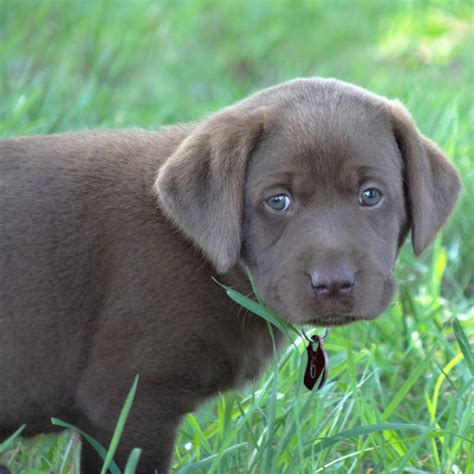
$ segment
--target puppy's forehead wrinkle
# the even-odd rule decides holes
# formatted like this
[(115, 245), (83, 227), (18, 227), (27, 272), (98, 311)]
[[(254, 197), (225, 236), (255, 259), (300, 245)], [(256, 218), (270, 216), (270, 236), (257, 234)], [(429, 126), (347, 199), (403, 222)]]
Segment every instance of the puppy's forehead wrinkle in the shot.
[(254, 160), (250, 169), (248, 182), (253, 196), (258, 197), (272, 190), (288, 190), (293, 193), (299, 194), (306, 200), (315, 194), (326, 195), (335, 191), (346, 194), (357, 192), (362, 184), (371, 183), (382, 188), (386, 192), (395, 196), (402, 192), (402, 163), (395, 154), (388, 153), (384, 150), (369, 150), (365, 153), (352, 150), (345, 152), (336, 149), (333, 153), (324, 153), (312, 150), (307, 150), (303, 153), (292, 154), (291, 150), (286, 152), (282, 147), (278, 147), (277, 152), (263, 153)]
[[(280, 123), (274, 124), (274, 131), (260, 148), (256, 162), (264, 160), (260, 169), (262, 174), (266, 174), (265, 169), (278, 174), (280, 166), (287, 166), (289, 162), (297, 174), (302, 174), (306, 176), (324, 176), (327, 183), (329, 173), (335, 177), (342, 177), (341, 172), (343, 167), (351, 166), (360, 168), (359, 175), (369, 171), (375, 176), (381, 176), (385, 174), (395, 175), (401, 172), (401, 161), (396, 149), (390, 128), (383, 123), (374, 119), (364, 122), (363, 117), (354, 117), (350, 119), (346, 117), (332, 120), (328, 118), (324, 118), (319, 121), (302, 117), (289, 120), (280, 119)], [(305, 114), (301, 110), (296, 115)]]
[(362, 151), (369, 148), (387, 146), (390, 135), (390, 129), (373, 116), (365, 115), (363, 110), (359, 113), (345, 113), (339, 110), (319, 112), (307, 112), (300, 110), (295, 113), (301, 117), (294, 117), (276, 125), (285, 141), (296, 151), (301, 153), (310, 151), (317, 155), (333, 155), (339, 153), (351, 154), (352, 151)]

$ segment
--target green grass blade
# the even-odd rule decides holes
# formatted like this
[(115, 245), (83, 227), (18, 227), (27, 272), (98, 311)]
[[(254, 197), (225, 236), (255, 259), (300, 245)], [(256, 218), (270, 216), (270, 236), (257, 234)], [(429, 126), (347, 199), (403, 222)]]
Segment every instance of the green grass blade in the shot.
[(442, 280), (446, 268), (447, 262), (447, 257), (445, 248), (442, 245), (442, 238), (439, 233), (435, 240), (434, 244), (432, 261), (431, 266), (431, 278), (429, 286), (429, 291), (434, 301), (439, 298), (441, 290)]
[[(106, 449), (93, 437), (84, 432), (73, 425), (56, 418), (50, 418), (53, 425), (65, 428), (74, 430), (80, 433), (83, 438), (94, 448), (101, 458), (105, 460), (107, 453)], [(122, 474), (118, 467), (113, 460), (110, 464), (109, 469), (112, 474)]]
[(183, 468), (179, 470), (177, 474), (186, 474), (190, 472), (194, 472), (198, 471), (201, 473), (206, 472), (209, 467), (211, 466), (214, 461), (219, 455), (224, 456), (234, 451), (247, 446), (247, 443), (243, 442), (232, 446), (223, 450), (222, 453), (213, 454), (201, 460), (197, 461), (192, 464), (189, 464)]
[(426, 426), (418, 424), (404, 423), (386, 423), (384, 424), (380, 424), (365, 426), (341, 432), (333, 436), (314, 441), (318, 450), (324, 449), (334, 444), (351, 438), (378, 432), (383, 432), (389, 430), (399, 430), (403, 429), (416, 430), (424, 432), (430, 428)]
[(20, 426), (12, 435), (0, 444), (0, 454), (4, 451), (10, 446), (26, 427), (25, 423), (24, 425)]
[(292, 339), (290, 333), (293, 332), (299, 336), (301, 334), (288, 323), (274, 313), (272, 311), (256, 302), (232, 289), (228, 289), (226, 290), (228, 297), (253, 313), (261, 317), (273, 325), (289, 338)]
[(266, 429), (266, 437), (262, 463), (264, 472), (270, 472), (272, 450), (272, 446), (273, 434), (275, 430), (277, 404), (278, 382), (278, 376), (279, 374), (277, 361), (273, 358), (273, 381), (268, 401)]
[(81, 459), (81, 442), (77, 443), (75, 450), (76, 452), (75, 462), (74, 464), (76, 473), (80, 473)]
[[(410, 447), (403, 457), (401, 457), (398, 463), (396, 473), (399, 474), (406, 472), (406, 468), (407, 464), (411, 461), (418, 451), (422, 443), (426, 442), (428, 439), (432, 438), (433, 432), (427, 429), (426, 432), (420, 435), (414, 442), (410, 443)], [(435, 441), (434, 437), (431, 441)]]
[[(293, 333), (300, 338), (301, 334), (296, 327), (279, 316), (268, 307), (245, 296), (233, 289), (215, 280), (220, 287), (224, 288), (228, 297), (240, 305), (269, 322), (277, 328), (291, 340), (294, 341), (290, 334)], [(253, 280), (251, 280), (251, 284), (253, 284)]]
[(66, 465), (70, 457), (71, 453), (72, 450), (75, 444), (75, 435), (71, 435), (64, 451), (61, 457), (62, 461), (59, 470), (59, 474), (63, 474), (65, 471)]
[(127, 419), (134, 399), (138, 383), (139, 375), (137, 374), (130, 390), (128, 394), (121, 412), (115, 429), (112, 438), (101, 472), (101, 474), (105, 474), (112, 460), (117, 448)]
[(465, 333), (462, 327), (457, 318), (453, 318), (452, 324), (455, 336), (462, 352), (467, 365), (472, 375), (474, 376), (474, 357), (472, 351), (471, 346)]
[(142, 450), (138, 448), (134, 448), (130, 454), (126, 464), (125, 469), (123, 474), (134, 474), (136, 470), (142, 451)]
[(383, 413), (381, 418), (385, 423), (391, 415), (396, 409), (405, 397), (410, 389), (422, 375), (426, 368), (431, 362), (431, 357), (435, 349), (432, 349), (420, 363), (417, 367), (410, 375), (408, 379), (402, 385), (393, 398)]
[(209, 454), (212, 450), (206, 437), (206, 435), (203, 431), (199, 423), (196, 418), (191, 412), (186, 415), (186, 422), (189, 424), (193, 434), (197, 439), (196, 441), (200, 443)]
[(252, 290), (259, 304), (263, 305), (263, 301), (261, 297), (260, 293), (256, 285), (252, 275), (249, 268), (245, 265), (245, 272), (248, 279), (251, 285)]

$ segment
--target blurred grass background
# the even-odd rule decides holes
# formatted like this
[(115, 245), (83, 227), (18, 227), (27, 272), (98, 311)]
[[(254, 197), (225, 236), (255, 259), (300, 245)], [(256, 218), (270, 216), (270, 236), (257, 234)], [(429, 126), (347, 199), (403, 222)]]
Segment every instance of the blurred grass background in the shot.
[[(464, 194), (455, 214), (436, 243), (421, 259), (415, 261), (408, 244), (402, 253), (397, 271), (400, 280), (398, 301), (378, 321), (333, 330), (327, 344), (331, 365), (330, 381), (320, 393), (305, 393), (300, 386), (300, 357), (293, 348), (274, 364), (258, 384), (240, 393), (222, 395), (185, 420), (177, 440), (175, 472), (350, 473), (409, 472), (474, 472), (472, 375), (460, 352), (449, 320), (456, 315), (470, 340), (474, 335), (473, 300), (474, 239), (473, 96), (474, 73), (473, 2), (468, 0), (433, 1), (385, 0), (284, 0), (66, 1), (0, 0), (0, 136), (39, 134), (93, 128), (142, 127), (152, 129), (164, 124), (195, 120), (264, 87), (299, 76), (337, 77), (406, 103), (422, 131), (437, 142), (455, 162), (464, 180)], [(0, 456), (16, 472), (71, 472), (71, 434), (59, 436), (20, 441)]]

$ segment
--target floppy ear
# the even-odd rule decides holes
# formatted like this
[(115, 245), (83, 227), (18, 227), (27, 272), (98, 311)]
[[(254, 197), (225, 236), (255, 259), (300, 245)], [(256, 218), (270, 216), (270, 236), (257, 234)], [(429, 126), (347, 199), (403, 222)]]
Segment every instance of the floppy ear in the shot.
[(461, 182), (457, 172), (450, 162), (437, 145), (424, 136), (417, 128), (410, 115), (401, 103), (397, 101), (391, 101), (392, 123), (396, 140), (401, 152), (405, 167), (405, 176), (408, 193), (408, 201), (413, 248), (417, 257), (427, 247), (447, 219), (455, 204), (461, 188)]
[(226, 272), (237, 260), (240, 254), (242, 239), (242, 220), (246, 169), (249, 157), (256, 145), (263, 128), (263, 111), (223, 110), (197, 127), (179, 146), (160, 169), (154, 187), (161, 208), (183, 233), (191, 239), (220, 273)]

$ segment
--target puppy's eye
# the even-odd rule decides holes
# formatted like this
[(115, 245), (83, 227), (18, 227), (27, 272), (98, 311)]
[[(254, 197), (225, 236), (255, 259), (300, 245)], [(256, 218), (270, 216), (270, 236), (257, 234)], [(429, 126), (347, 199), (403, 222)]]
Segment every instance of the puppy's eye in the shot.
[(366, 207), (370, 207), (374, 206), (379, 203), (382, 197), (382, 193), (376, 188), (368, 188), (361, 193), (359, 197), (359, 201), (362, 206)]
[(272, 196), (265, 201), (266, 205), (272, 209), (273, 211), (282, 212), (286, 211), (289, 207), (291, 203), (291, 200), (289, 196), (285, 194), (280, 194)]

